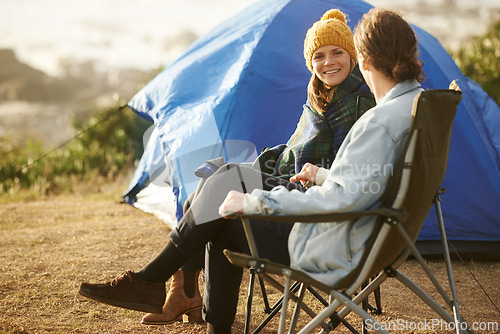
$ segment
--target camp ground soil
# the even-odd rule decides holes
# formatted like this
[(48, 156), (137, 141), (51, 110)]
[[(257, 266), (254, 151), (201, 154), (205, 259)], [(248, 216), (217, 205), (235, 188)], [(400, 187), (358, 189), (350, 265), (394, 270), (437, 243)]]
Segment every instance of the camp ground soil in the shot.
[[(3, 202), (0, 207), (0, 333), (201, 333), (205, 333), (205, 325), (176, 323), (168, 326), (146, 326), (140, 324), (141, 313), (100, 304), (77, 295), (77, 290), (82, 281), (100, 282), (109, 280), (125, 269), (137, 270), (155, 255), (167, 239), (169, 230), (163, 223), (154, 217), (127, 205), (119, 203), (119, 196), (101, 196), (65, 195), (27, 201)], [(453, 262), (455, 278), (463, 315), (470, 324), (476, 323), (486, 329), (475, 331), (479, 333), (495, 333), (498, 327), (488, 330), (485, 324), (500, 322), (500, 314), (471, 275), (470, 269), (496, 306), (500, 306), (500, 263), (467, 260), (464, 264), (458, 261)], [(396, 281), (390, 281), (382, 287), (382, 298), (383, 314), (375, 317), (384, 325), (406, 324), (408, 330), (394, 330), (401, 333), (446, 333), (446, 327), (416, 327), (419, 323), (437, 321), (429, 307), (421, 302)], [(415, 262), (410, 260), (403, 265), (402, 272), (423, 286), (429, 286), (429, 282)], [(233, 333), (243, 333), (245, 300), (248, 276), (245, 272), (236, 321)], [(442, 281), (446, 281), (446, 272), (442, 260), (428, 259), (430, 266)], [(257, 290), (255, 302), (254, 323), (263, 317), (263, 303)], [(274, 333), (278, 330), (276, 318), (263, 333)], [(360, 320), (355, 316), (349, 316), (353, 325), (360, 331)], [(274, 300), (280, 295), (269, 287), (270, 299)], [(337, 333), (348, 333), (347, 329), (341, 325)], [(308, 316), (303, 316), (300, 323), (304, 323)]]

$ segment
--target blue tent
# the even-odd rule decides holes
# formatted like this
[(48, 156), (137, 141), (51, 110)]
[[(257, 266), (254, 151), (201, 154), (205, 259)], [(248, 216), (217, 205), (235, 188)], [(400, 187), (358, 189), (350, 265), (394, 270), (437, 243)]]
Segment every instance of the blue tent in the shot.
[[(217, 27), (190, 46), (181, 57), (162, 72), (133, 97), (128, 105), (141, 116), (153, 122), (154, 127), (142, 158), (124, 198), (129, 203), (149, 212), (148, 204), (140, 204), (141, 193), (152, 187), (156, 189), (152, 197), (160, 208), (171, 210), (178, 220), (182, 215), (182, 204), (195, 187), (198, 181), (193, 170), (208, 159), (223, 155), (229, 162), (251, 161), (263, 147), (285, 143), (294, 130), (306, 99), (306, 89), (310, 74), (305, 65), (302, 53), (306, 30), (329, 8), (339, 8), (347, 14), (351, 30), (372, 6), (360, 0), (264, 0), (256, 3)], [(456, 78), (464, 94), (456, 117), (447, 174), (443, 186), (449, 190), (443, 197), (442, 203), (449, 239), (459, 241), (478, 241), (495, 245), (497, 250), (500, 243), (500, 219), (498, 215), (500, 204), (500, 109), (477, 84), (464, 77), (450, 56), (435, 38), (414, 25), (427, 78), (422, 84), (425, 89), (445, 88)], [(431, 214), (418, 240), (424, 241), (437, 240), (440, 235)]]

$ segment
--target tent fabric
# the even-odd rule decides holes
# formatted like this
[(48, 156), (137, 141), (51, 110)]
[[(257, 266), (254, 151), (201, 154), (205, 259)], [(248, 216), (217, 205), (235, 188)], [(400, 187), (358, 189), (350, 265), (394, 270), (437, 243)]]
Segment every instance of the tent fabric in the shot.
[[(222, 156), (228, 161), (237, 162), (252, 161), (263, 147), (285, 143), (294, 130), (306, 99), (306, 90), (310, 75), (303, 58), (303, 42), (307, 29), (329, 8), (339, 8), (347, 14), (351, 30), (372, 6), (360, 0), (264, 0), (256, 3), (215, 28), (192, 44), (179, 59), (166, 68), (133, 97), (128, 105), (142, 117), (150, 120), (155, 125), (150, 138), (145, 147), (145, 152), (124, 196), (126, 202), (136, 205), (139, 193), (152, 184), (171, 194), (165, 197), (166, 208), (174, 208), (177, 221), (182, 216), (182, 205), (189, 194), (195, 189), (199, 179), (194, 174), (194, 170), (208, 159)], [(435, 38), (417, 26), (413, 26), (419, 41), (420, 58), (424, 61), (425, 80), (421, 85), (426, 89), (447, 88), (450, 82), (456, 79), (464, 94), (455, 121), (447, 172), (443, 185), (448, 190), (443, 197), (442, 205), (449, 240), (500, 241), (500, 224), (498, 214), (500, 203), (500, 108), (478, 85), (463, 75), (450, 56)], [(438, 240), (439, 234), (431, 211), (418, 240)], [(140, 208), (148, 212), (146, 204)], [(176, 221), (170, 221), (170, 226), (175, 226)]]

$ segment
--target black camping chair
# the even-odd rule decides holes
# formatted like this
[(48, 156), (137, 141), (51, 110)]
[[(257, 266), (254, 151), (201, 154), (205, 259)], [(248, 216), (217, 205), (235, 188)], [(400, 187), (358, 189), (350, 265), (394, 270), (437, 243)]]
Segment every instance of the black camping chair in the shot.
[[(364, 300), (390, 276), (398, 279), (434, 310), (446, 322), (456, 324), (457, 332), (471, 332), (469, 328), (460, 315), (458, 302), (439, 201), (440, 187), (446, 171), (453, 121), (461, 95), (461, 91), (451, 90), (430, 90), (422, 92), (415, 100), (411, 127), (405, 147), (383, 194), (383, 206), (378, 209), (360, 212), (335, 212), (328, 214), (301, 216), (274, 216), (246, 215), (240, 216), (247, 236), (252, 256), (233, 252), (226, 250), (225, 253), (231, 263), (246, 268), (252, 267), (264, 280), (284, 293), (279, 333), (284, 333), (287, 306), (290, 299), (295, 300), (297, 305), (290, 326), (290, 332), (294, 334), (300, 310), (303, 310), (313, 318), (299, 333), (309, 333), (320, 325), (325, 333), (335, 328), (348, 313), (355, 312), (364, 320), (376, 324), (376, 320), (358, 305)], [(315, 223), (353, 220), (368, 215), (378, 215), (377, 227), (371, 238), (359, 265), (334, 286), (329, 286), (313, 279), (305, 272), (297, 270), (259, 258), (248, 220), (249, 218), (295, 222)], [(414, 245), (414, 244), (433, 203), (438, 210), (439, 223), (451, 293), (451, 298), (439, 282)], [(416, 258), (452, 313), (448, 312), (412, 281), (398, 271), (399, 266), (404, 262), (410, 253)], [(330, 302), (317, 316), (302, 300), (307, 286), (311, 286), (330, 295)], [(290, 292), (291, 280), (301, 282), (301, 287), (298, 296)], [(273, 279), (270, 274), (285, 275), (285, 287)], [(387, 333), (381, 326), (377, 326), (377, 333)], [(365, 282), (375, 275), (375, 278), (363, 289)]]

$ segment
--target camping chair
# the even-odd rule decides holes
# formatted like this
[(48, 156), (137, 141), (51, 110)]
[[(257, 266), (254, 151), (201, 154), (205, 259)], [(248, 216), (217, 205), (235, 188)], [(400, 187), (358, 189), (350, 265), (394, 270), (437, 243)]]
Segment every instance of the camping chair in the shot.
[[(429, 90), (423, 92), (415, 99), (412, 122), (406, 144), (382, 197), (382, 208), (360, 212), (340, 212), (303, 216), (280, 216), (240, 215), (249, 244), (252, 256), (233, 252), (226, 249), (225, 253), (231, 263), (242, 267), (253, 268), (264, 280), (284, 293), (279, 329), (279, 333), (284, 333), (287, 306), (290, 298), (297, 303), (290, 326), (290, 333), (294, 333), (300, 310), (303, 310), (313, 318), (299, 333), (309, 333), (320, 325), (324, 332), (328, 332), (336, 327), (343, 318), (352, 311), (359, 315), (365, 321), (377, 324), (374, 318), (358, 305), (390, 276), (396, 278), (410, 289), (448, 323), (454, 323), (458, 332), (470, 332), (467, 324), (463, 322), (460, 314), (442, 217), (438, 218), (452, 298), (450, 298), (423, 259), (414, 244), (432, 205), (436, 205), (440, 216), (439, 195), (447, 164), (453, 121), (462, 92), (454, 90)], [(352, 220), (369, 215), (378, 215), (377, 227), (370, 240), (359, 265), (333, 287), (313, 279), (303, 271), (297, 270), (259, 258), (248, 219), (262, 219), (289, 222), (299, 222), (314, 223)], [(436, 288), (446, 304), (452, 310), (453, 316), (413, 282), (398, 271), (399, 267), (406, 259), (412, 253)], [(301, 301), (307, 286), (312, 286), (330, 295), (330, 304), (317, 315)], [(290, 292), (291, 280), (302, 282), (298, 297)], [(268, 274), (284, 275), (286, 280), (284, 287)], [(381, 326), (375, 326), (378, 333), (387, 333)], [(376, 276), (366, 287), (362, 288), (364, 283), (370, 278)], [(361, 288), (361, 292), (354, 294)]]

